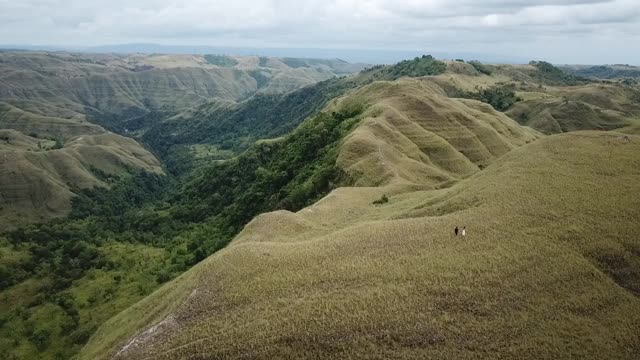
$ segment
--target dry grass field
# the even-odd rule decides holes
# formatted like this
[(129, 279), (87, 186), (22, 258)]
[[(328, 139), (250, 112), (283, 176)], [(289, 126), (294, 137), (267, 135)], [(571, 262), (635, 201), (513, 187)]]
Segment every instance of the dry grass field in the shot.
[[(585, 131), (545, 136), (476, 101), (448, 98), (438, 80), (424, 79), (372, 83), (329, 105), (337, 110), (357, 100), (366, 106), (362, 122), (342, 143), (337, 163), (356, 180), (358, 187), (338, 188), (312, 206), (295, 213), (280, 211), (257, 216), (228, 246), (102, 325), (77, 358), (81, 359), (428, 359), (637, 359), (640, 348), (640, 242), (637, 226), (640, 214), (640, 140), (636, 127), (630, 125), (619, 132)], [(453, 236), (455, 226), (466, 227), (467, 237)], [(384, 194), (390, 201), (374, 205)]]

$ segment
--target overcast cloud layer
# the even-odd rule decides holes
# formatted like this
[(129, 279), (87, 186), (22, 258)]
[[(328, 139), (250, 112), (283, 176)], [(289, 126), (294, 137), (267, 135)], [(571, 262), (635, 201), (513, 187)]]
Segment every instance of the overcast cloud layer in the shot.
[(640, 63), (640, 0), (346, 0), (118, 0), (102, 1), (80, 0), (0, 0), (0, 44), (23, 44), (89, 46), (108, 44), (150, 42), (164, 44), (257, 47), (333, 48), (408, 50), (497, 54), (535, 59), (545, 59), (558, 63)]

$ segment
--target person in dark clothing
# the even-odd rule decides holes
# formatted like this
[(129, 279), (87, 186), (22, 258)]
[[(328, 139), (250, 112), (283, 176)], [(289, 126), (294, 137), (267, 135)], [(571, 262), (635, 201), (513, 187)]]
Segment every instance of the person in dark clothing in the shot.
[(455, 236), (457, 236), (459, 231), (458, 227), (456, 226), (454, 230)]

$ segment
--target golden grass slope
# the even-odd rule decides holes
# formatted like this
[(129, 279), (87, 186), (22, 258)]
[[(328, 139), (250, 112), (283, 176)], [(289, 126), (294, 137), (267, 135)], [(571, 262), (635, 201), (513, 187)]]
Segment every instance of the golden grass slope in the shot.
[[(133, 169), (157, 172), (162, 171), (158, 160), (134, 140), (108, 132), (98, 125), (87, 122), (84, 115), (74, 112), (72, 107), (68, 109), (36, 102), (21, 100), (11, 100), (28, 111), (6, 102), (0, 102), (0, 232), (9, 229), (32, 222), (38, 222), (65, 215), (70, 211), (73, 192), (80, 189), (107, 185), (98, 178), (92, 169), (97, 169), (110, 175), (120, 175)], [(55, 149), (56, 141), (64, 144), (63, 149)], [(42, 115), (38, 112), (53, 114), (50, 116)]]
[(610, 130), (627, 126), (640, 117), (640, 89), (634, 87), (615, 84), (589, 84), (580, 86), (564, 87), (552, 87), (543, 90), (546, 96), (531, 98), (531, 92), (523, 92), (525, 100), (517, 103), (505, 113), (522, 124), (530, 126), (547, 134), (591, 129)]
[[(638, 137), (628, 144), (609, 134), (579, 133), (549, 137), (517, 149), (481, 172), (447, 190), (397, 193), (386, 206), (374, 207), (369, 203), (387, 189), (340, 189), (321, 202), (297, 214), (271, 214), (256, 220), (228, 247), (145, 300), (111, 320), (93, 338), (79, 358), (158, 359), (195, 358), (366, 358), (370, 359), (477, 358), (583, 358), (634, 359), (640, 347), (640, 321), (638, 240), (632, 224), (640, 217)], [(466, 239), (452, 237), (452, 228), (466, 224), (469, 233)], [(360, 213), (359, 220), (342, 216), (349, 211)], [(328, 227), (314, 219), (334, 219)], [(266, 230), (270, 237), (255, 236)], [(300, 221), (313, 223), (301, 228)], [(270, 218), (290, 218), (271, 222)], [(606, 161), (609, 155), (617, 161)]]
[(161, 173), (162, 169), (157, 159), (134, 140), (111, 133), (104, 132), (96, 135), (82, 135), (69, 139), (61, 149), (53, 149), (54, 141), (39, 139), (27, 136), (13, 130), (0, 130), (0, 230), (5, 230), (31, 222), (45, 221), (51, 218), (67, 215), (71, 208), (71, 199), (75, 190), (106, 185), (92, 169), (97, 169), (106, 174), (118, 176), (135, 169)]
[(625, 127), (640, 119), (640, 86), (614, 82), (596, 82), (570, 86), (550, 86), (536, 76), (535, 67), (528, 65), (490, 65), (491, 75), (481, 74), (468, 64), (459, 62), (449, 62), (446, 73), (431, 79), (454, 97), (457, 91), (473, 92), (481, 88), (509, 85), (513, 86), (520, 100), (504, 113), (523, 125), (531, 127), (546, 134), (550, 134), (581, 130), (610, 130)]
[(346, 138), (337, 163), (355, 179), (358, 186), (378, 185), (392, 179), (416, 185), (442, 186), (470, 175), (516, 147), (534, 140), (541, 135), (530, 129), (523, 128), (503, 114), (496, 111), (488, 105), (474, 100), (448, 98), (443, 90), (429, 79), (406, 79), (393, 82), (378, 82), (358, 89), (338, 102), (338, 106), (361, 101), (368, 105), (369, 116)]
[[(102, 326), (79, 355), (79, 359), (205, 359), (230, 358), (283, 359), (354, 358), (368, 359), (481, 358), (552, 358), (635, 359), (640, 349), (640, 242), (636, 227), (640, 214), (640, 136), (612, 132), (578, 132), (535, 139), (540, 135), (473, 101), (445, 99), (427, 80), (372, 84), (367, 91), (349, 95), (365, 100), (368, 116), (342, 145), (339, 162), (350, 174), (360, 174), (362, 183), (381, 186), (337, 189), (317, 203), (297, 213), (282, 211), (257, 216), (228, 246)], [(454, 226), (467, 226), (467, 238), (453, 237)], [(422, 97), (403, 96), (405, 90), (418, 91), (415, 87), (425, 87)], [(391, 198), (386, 205), (371, 205), (384, 193)], [(338, 107), (348, 105), (349, 96), (334, 104)]]
[(64, 139), (79, 135), (87, 134), (87, 135), (103, 133), (105, 131), (102, 127), (87, 122), (83, 116), (74, 116), (66, 118), (55, 116), (45, 116), (24, 110), (7, 103), (0, 101), (0, 129), (11, 129), (19, 131), (25, 134), (30, 134), (46, 138), (50, 137)]

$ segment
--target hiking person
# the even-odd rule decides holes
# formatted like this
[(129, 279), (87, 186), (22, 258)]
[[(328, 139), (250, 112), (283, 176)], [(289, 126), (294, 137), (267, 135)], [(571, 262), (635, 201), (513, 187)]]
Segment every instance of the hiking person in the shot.
[(459, 231), (459, 228), (456, 226), (454, 230), (455, 236), (457, 236)]
[(463, 227), (462, 231), (461, 232), (462, 237), (465, 237), (466, 235), (466, 227)]

